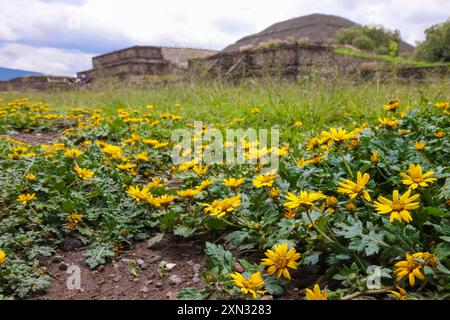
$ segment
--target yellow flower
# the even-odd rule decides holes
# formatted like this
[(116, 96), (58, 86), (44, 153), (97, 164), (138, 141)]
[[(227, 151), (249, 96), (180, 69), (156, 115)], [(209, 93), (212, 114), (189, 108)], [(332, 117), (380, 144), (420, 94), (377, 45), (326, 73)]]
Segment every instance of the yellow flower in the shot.
[(371, 154), (370, 160), (373, 165), (375, 165), (378, 161), (378, 152), (377, 150), (373, 150)]
[(88, 169), (82, 168), (81, 168), (77, 165), (74, 169), (78, 175), (82, 180), (87, 180), (93, 177), (94, 176), (94, 172)]
[(2, 250), (0, 248), (0, 265), (3, 264), (6, 259), (6, 253)]
[(269, 187), (273, 187), (272, 186), (276, 177), (275, 171), (274, 173), (273, 171), (265, 174), (261, 174), (255, 177), (255, 178), (252, 182), (252, 183), (256, 188), (260, 188), (265, 186)]
[(121, 170), (128, 170), (128, 171), (132, 170), (136, 168), (136, 165), (131, 163), (124, 163), (126, 164), (121, 164), (117, 165), (117, 169), (118, 168)]
[(385, 118), (387, 117), (381, 117), (383, 118), (378, 118), (378, 119), (381, 124), (381, 125), (385, 126), (389, 128), (393, 128), (397, 127), (398, 123), (398, 119), (392, 118), (394, 119)]
[(295, 127), (301, 127), (303, 124), (303, 122), (301, 121), (296, 121), (294, 124)]
[(371, 202), (371, 198), (368, 192), (365, 188), (365, 186), (368, 182), (371, 176), (365, 172), (363, 176), (359, 170), (357, 173), (357, 178), (356, 183), (348, 179), (345, 179), (344, 182), (340, 182), (337, 191), (340, 193), (348, 195), (352, 200), (361, 195), (369, 202)]
[[(122, 152), (121, 147), (108, 144), (106, 144), (102, 143), (103, 147), (101, 150), (101, 152), (108, 154), (113, 158), (118, 158), (122, 157)], [(98, 142), (97, 144), (99, 144)]]
[[(284, 147), (280, 148), (274, 147), (269, 150), (271, 154), (281, 157), (285, 156), (289, 154), (288, 147)], [(260, 157), (262, 157), (266, 154), (262, 151), (264, 150), (262, 149), (258, 152), (260, 152)]]
[(445, 137), (445, 132), (441, 131), (437, 131), (435, 134), (435, 135), (437, 138), (441, 138)]
[(333, 208), (337, 207), (338, 203), (338, 201), (334, 196), (330, 196), (326, 198), (326, 205), (331, 208)]
[(139, 202), (142, 200), (147, 201), (150, 197), (151, 199), (152, 195), (149, 188), (148, 187), (144, 187), (142, 190), (137, 186), (129, 186), (128, 190), (126, 191), (128, 195), (135, 199), (138, 203)]
[(415, 167), (413, 164), (410, 164), (406, 174), (402, 172), (399, 174), (404, 178), (402, 181), (403, 184), (408, 185), (410, 189), (415, 189), (420, 186), (421, 187), (426, 187), (433, 183), (438, 179), (434, 178), (430, 178), (434, 173), (433, 171), (429, 171), (423, 174), (421, 166), (418, 163)]
[(236, 195), (236, 196), (225, 198), (221, 200), (214, 200), (213, 203), (209, 204), (203, 204), (201, 205), (205, 206), (204, 213), (208, 213), (212, 216), (217, 216), (217, 218), (221, 218), (223, 216), (227, 213), (229, 213), (235, 210), (235, 208), (239, 207), (241, 203), (240, 196), (241, 195)]
[(275, 198), (279, 196), (280, 194), (280, 190), (278, 188), (274, 187), (272, 187), (269, 191), (269, 197), (271, 198)]
[(234, 282), (236, 286), (240, 288), (241, 291), (245, 294), (251, 294), (256, 300), (257, 294), (264, 294), (267, 290), (258, 290), (264, 286), (264, 282), (261, 276), (260, 272), (253, 273), (247, 279), (240, 273), (236, 272), (230, 275)]
[(301, 254), (296, 252), (295, 248), (289, 249), (287, 242), (279, 245), (274, 245), (273, 250), (268, 249), (265, 253), (267, 258), (262, 259), (261, 265), (268, 266), (267, 274), (272, 275), (276, 273), (276, 277), (279, 278), (283, 275), (286, 279), (291, 279), (290, 274), (288, 268), (297, 269), (298, 265), (297, 260), (301, 258)]
[(155, 148), (158, 149), (163, 148), (169, 145), (169, 142), (161, 142), (159, 143), (158, 143), (152, 146)]
[(260, 109), (256, 107), (254, 107), (251, 109), (251, 113), (256, 114), (257, 113), (261, 113)]
[(129, 139), (124, 140), (124, 143), (127, 144), (131, 144), (133, 145), (140, 140), (140, 136), (136, 134), (133, 133)]
[(239, 179), (234, 178), (230, 178), (228, 179), (224, 179), (223, 181), (224, 185), (228, 187), (233, 190), (235, 190), (241, 186), (245, 181), (245, 178), (237, 178)]
[(286, 208), (283, 214), (283, 217), (286, 219), (295, 219), (299, 216), (298, 215), (295, 211), (295, 210), (290, 208)]
[(318, 147), (319, 147), (319, 145), (323, 142), (316, 137), (312, 137), (307, 145), (307, 150), (313, 150)]
[(356, 204), (355, 206), (354, 202), (350, 202), (352, 201), (348, 202), (347, 202), (345, 206), (345, 207), (348, 211), (353, 212), (355, 209), (356, 211)]
[(409, 282), (411, 286), (415, 286), (415, 280), (416, 278), (423, 281), (425, 280), (425, 276), (421, 271), (423, 264), (420, 262), (410, 254), (406, 252), (406, 260), (398, 262), (394, 266), (395, 268), (394, 273), (396, 276), (396, 280), (399, 281), (408, 275)]
[(388, 291), (400, 300), (408, 300), (408, 298), (406, 290), (398, 286), (396, 286), (396, 287), (398, 291), (390, 290)]
[(375, 201), (375, 207), (377, 211), (381, 214), (390, 214), (390, 220), (392, 223), (395, 219), (401, 222), (403, 221), (407, 223), (411, 222), (412, 218), (409, 211), (419, 208), (419, 202), (412, 202), (416, 200), (420, 197), (419, 193), (410, 197), (411, 189), (408, 189), (400, 198), (398, 190), (393, 190), (393, 200), (386, 199), (385, 197), (379, 196), (377, 201)]
[(17, 199), (17, 201), (18, 201), (25, 205), (26, 204), (30, 201), (37, 199), (35, 193), (32, 194), (20, 194)]
[(435, 103), (435, 106), (442, 109), (445, 113), (448, 113), (450, 110), (449, 106), (450, 106), (449, 102), (439, 102)]
[(37, 179), (37, 177), (32, 173), (27, 173), (24, 175), (27, 180), (30, 181), (36, 181)]
[(148, 152), (142, 152), (137, 154), (136, 153), (135, 158), (138, 160), (144, 161), (148, 161), (149, 160), (148, 156)]
[(417, 252), (412, 255), (413, 258), (423, 260), (423, 264), (426, 265), (435, 266), (438, 264), (438, 260), (436, 256), (428, 252)]
[(289, 192), (285, 198), (290, 201), (284, 202), (284, 206), (291, 209), (298, 209), (296, 208), (306, 209), (310, 208), (315, 202), (327, 196), (323, 195), (321, 191), (315, 192), (317, 191), (301, 191), (299, 196), (298, 196), (293, 193)]
[(153, 189), (157, 187), (161, 187), (165, 186), (165, 184), (159, 177), (155, 177), (153, 180), (153, 181), (147, 183), (147, 187), (150, 189)]
[(392, 100), (387, 104), (384, 107), (384, 108), (386, 111), (390, 111), (394, 112), (398, 108), (400, 104), (400, 100), (399, 99), (396, 99)]
[(358, 138), (351, 140), (351, 143), (348, 144), (347, 149), (350, 150), (354, 149), (358, 147), (360, 143), (360, 139)]
[(81, 151), (77, 149), (73, 148), (74, 149), (69, 149), (64, 152), (64, 156), (67, 158), (74, 158), (78, 157), (81, 153)]
[(313, 290), (312, 290), (308, 288), (306, 290), (306, 299), (309, 300), (328, 300), (328, 296), (327, 292), (321, 292), (321, 290), (318, 284), (315, 284)]
[(73, 230), (77, 229), (79, 223), (82, 221), (83, 215), (78, 213), (72, 213), (71, 215), (67, 216), (67, 222), (68, 220), (67, 227), (68, 229)]
[(197, 186), (194, 188), (201, 191), (207, 188), (213, 184), (215, 180), (213, 179), (208, 179), (204, 180)]
[(175, 198), (175, 196), (171, 195), (161, 195), (163, 196), (153, 198), (149, 198), (148, 201), (151, 204), (159, 207), (160, 206), (168, 206)]
[(301, 159), (297, 161), (296, 165), (301, 168), (301, 167), (315, 163), (314, 162), (314, 161), (310, 159), (311, 160), (306, 160), (303, 156)]
[(178, 195), (179, 196), (183, 198), (191, 198), (199, 194), (201, 190), (195, 189), (188, 189), (184, 190), (177, 190), (176, 192)]
[(400, 130), (400, 134), (405, 136), (409, 134), (410, 132), (410, 130), (402, 129)]
[(345, 140), (354, 139), (355, 137), (355, 133), (353, 132), (346, 133), (348, 132), (344, 129), (340, 128), (336, 129), (337, 128), (331, 128), (328, 132), (326, 131), (322, 131), (321, 136), (322, 136), (324, 141), (332, 140), (336, 143), (339, 144), (345, 141)]
[(425, 144), (421, 142), (415, 142), (415, 147), (417, 151), (423, 151), (425, 148)]
[(159, 144), (160, 142), (158, 140), (154, 139), (143, 139), (142, 142), (147, 145), (153, 146)]
[(197, 175), (201, 176), (205, 174), (207, 172), (208, 168), (207, 166), (203, 166), (200, 164), (196, 165), (195, 164), (192, 168), (192, 169)]

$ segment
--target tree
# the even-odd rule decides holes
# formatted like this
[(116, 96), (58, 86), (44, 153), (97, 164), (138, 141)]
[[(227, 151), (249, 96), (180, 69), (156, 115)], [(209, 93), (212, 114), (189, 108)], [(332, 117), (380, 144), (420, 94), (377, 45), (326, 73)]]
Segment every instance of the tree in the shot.
[(375, 52), (379, 54), (393, 54), (392, 49), (395, 49), (395, 43), (398, 47), (400, 40), (400, 34), (398, 30), (394, 31), (391, 31), (379, 26), (361, 26), (359, 25), (339, 30), (336, 34), (335, 38), (335, 42), (342, 45), (351, 45), (362, 50)]
[(425, 30), (426, 39), (418, 45), (416, 49), (415, 54), (418, 59), (435, 62), (450, 62), (450, 18), (445, 22), (434, 25), (430, 27)]

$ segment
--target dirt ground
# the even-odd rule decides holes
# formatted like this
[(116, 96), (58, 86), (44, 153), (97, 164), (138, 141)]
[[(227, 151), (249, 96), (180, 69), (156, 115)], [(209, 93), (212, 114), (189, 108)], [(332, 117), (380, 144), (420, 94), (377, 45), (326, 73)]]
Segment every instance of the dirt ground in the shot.
[[(20, 132), (20, 133), (13, 135), (8, 136), (10, 137), (14, 139), (28, 144), (36, 146), (42, 144), (50, 144), (55, 143), (60, 136), (61, 136), (60, 133), (56, 132), (34, 132), (30, 133)], [(4, 138), (8, 135), (0, 135), (0, 138)]]
[[(177, 294), (183, 289), (188, 287), (203, 288), (201, 274), (204, 270), (204, 241), (189, 241), (166, 235), (156, 248), (148, 249), (146, 241), (136, 244), (109, 263), (92, 270), (84, 262), (83, 252), (88, 248), (84, 247), (69, 252), (60, 250), (51, 257), (42, 259), (42, 265), (47, 268), (47, 273), (51, 278), (51, 287), (43, 294), (32, 298), (36, 300), (159, 300), (176, 299)], [(290, 300), (302, 299), (305, 295), (305, 287), (311, 287), (318, 275), (319, 270), (315, 268), (291, 270), (292, 279), (286, 286), (285, 295), (274, 299)], [(70, 278), (73, 273), (69, 271), (73, 265), (80, 267), (81, 276), (80, 289), (68, 289), (67, 282), (71, 283)], [(255, 263), (259, 261), (261, 253), (246, 258)], [(161, 272), (161, 264), (166, 265), (165, 271)], [(266, 296), (262, 298), (272, 300), (272, 296)]]
[[(204, 247), (202, 243), (181, 241), (173, 238), (168, 238), (161, 241), (157, 248), (148, 249), (145, 242), (136, 244), (109, 263), (91, 271), (84, 261), (83, 253), (87, 248), (81, 248), (71, 252), (59, 251), (53, 256), (43, 260), (43, 264), (47, 269), (47, 273), (51, 278), (51, 286), (44, 295), (33, 298), (41, 300), (79, 299), (84, 300), (109, 300), (152, 299), (156, 300), (163, 299), (175, 299), (178, 292), (187, 287), (194, 287), (198, 288), (202, 286), (201, 273), (204, 269), (203, 253)], [(70, 270), (71, 264), (80, 267), (81, 275), (80, 290), (74, 289), (70, 291), (67, 287), (67, 281), (71, 275)], [(160, 272), (160, 265), (164, 260), (167, 264), (164, 272)], [(170, 264), (176, 264), (169, 270)], [(133, 269), (138, 271), (133, 273)]]

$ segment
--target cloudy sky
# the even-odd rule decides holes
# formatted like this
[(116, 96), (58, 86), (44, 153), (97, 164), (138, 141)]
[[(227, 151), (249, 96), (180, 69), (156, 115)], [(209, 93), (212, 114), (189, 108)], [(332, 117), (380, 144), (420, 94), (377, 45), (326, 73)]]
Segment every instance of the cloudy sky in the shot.
[(381, 24), (390, 29), (399, 29), (403, 39), (412, 44), (425, 38), (423, 32), (428, 26), (447, 20), (450, 12), (450, 0), (276, 0), (228, 0), (224, 1), (204, 0), (30, 0), (0, 0), (0, 66), (63, 75), (71, 75), (78, 71), (90, 69), (92, 56), (136, 44), (174, 46), (220, 49), (246, 35), (258, 32), (276, 22), (311, 13), (322, 13), (339, 15), (363, 24)]

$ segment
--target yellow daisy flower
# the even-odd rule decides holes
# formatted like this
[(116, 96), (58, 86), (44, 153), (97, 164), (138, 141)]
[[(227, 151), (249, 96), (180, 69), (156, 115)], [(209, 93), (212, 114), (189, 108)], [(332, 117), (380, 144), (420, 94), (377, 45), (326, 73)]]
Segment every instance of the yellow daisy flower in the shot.
[(429, 171), (425, 173), (422, 173), (422, 167), (418, 164), (415, 166), (414, 164), (410, 164), (406, 174), (402, 172), (400, 174), (403, 178), (402, 183), (409, 186), (410, 189), (415, 189), (419, 187), (426, 187), (433, 183), (438, 179), (431, 177), (434, 173), (433, 171)]
[(377, 211), (381, 214), (390, 214), (390, 221), (393, 222), (394, 220), (403, 221), (407, 223), (411, 222), (412, 218), (409, 211), (416, 209), (420, 207), (419, 202), (413, 202), (421, 196), (418, 193), (410, 197), (411, 189), (408, 189), (400, 198), (398, 190), (393, 190), (393, 199), (391, 200), (381, 196), (378, 197), (378, 201), (375, 201), (375, 207)]
[(267, 290), (260, 290), (264, 285), (264, 281), (261, 276), (261, 272), (252, 273), (247, 279), (240, 273), (236, 272), (230, 275), (234, 282), (237, 287), (239, 287), (241, 291), (245, 294), (251, 294), (256, 300), (257, 294), (264, 294)]
[(365, 184), (366, 185), (370, 179), (370, 175), (366, 173), (362, 174), (358, 170), (357, 175), (356, 183), (348, 179), (345, 179), (344, 182), (340, 182), (339, 185), (340, 187), (336, 190), (340, 193), (348, 195), (352, 200), (361, 195), (369, 202), (371, 202), (371, 198), (368, 192), (365, 188)]
[(279, 278), (283, 276), (288, 279), (292, 279), (291, 278), (288, 268), (297, 269), (298, 265), (297, 259), (298, 261), (302, 255), (296, 252), (295, 248), (289, 249), (287, 242), (279, 245), (274, 245), (273, 250), (268, 249), (265, 254), (267, 258), (262, 259), (261, 265), (268, 267), (267, 273), (270, 275), (276, 274), (276, 277)]
[(306, 290), (306, 299), (309, 300), (328, 300), (328, 293), (324, 291), (322, 292), (318, 284), (315, 284), (313, 290), (312, 290), (308, 288)]

